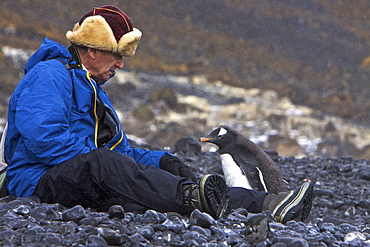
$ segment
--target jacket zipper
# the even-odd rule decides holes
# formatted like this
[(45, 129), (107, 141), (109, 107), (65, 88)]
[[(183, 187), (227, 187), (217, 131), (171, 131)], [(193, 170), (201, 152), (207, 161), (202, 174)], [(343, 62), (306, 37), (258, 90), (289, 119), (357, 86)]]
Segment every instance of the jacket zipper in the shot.
[[(97, 149), (98, 147), (98, 138), (99, 120), (97, 114), (97, 93), (96, 88), (93, 82), (94, 81), (91, 77), (91, 76), (90, 72), (87, 72), (87, 77), (94, 91), (94, 109), (95, 125), (94, 138), (94, 142)], [(119, 133), (121, 133), (121, 136), (119, 140), (113, 145), (108, 149), (113, 150), (118, 144), (122, 142), (124, 136), (122, 132), (122, 129), (120, 129)], [(115, 120), (119, 121), (118, 119)]]
[(95, 125), (94, 138), (94, 142), (97, 149), (98, 147), (98, 131), (99, 123), (97, 113), (97, 102), (96, 104), (97, 98), (97, 92), (94, 83), (92, 81), (94, 80), (91, 77), (91, 76), (90, 72), (87, 72), (87, 77), (94, 91), (94, 106), (93, 110), (95, 119)]

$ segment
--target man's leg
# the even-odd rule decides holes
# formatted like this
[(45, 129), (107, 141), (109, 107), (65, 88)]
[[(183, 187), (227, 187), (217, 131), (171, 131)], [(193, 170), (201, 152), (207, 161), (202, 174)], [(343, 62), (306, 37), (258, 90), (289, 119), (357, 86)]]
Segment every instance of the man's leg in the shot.
[(182, 214), (188, 214), (195, 208), (208, 213), (215, 218), (219, 218), (227, 211), (228, 201), (226, 197), (226, 183), (220, 175), (207, 175), (203, 177), (198, 185), (187, 178), (179, 177), (158, 168), (137, 163), (130, 157), (104, 148), (94, 150), (87, 154), (82, 154), (48, 170), (39, 180), (34, 195), (39, 197), (43, 202), (54, 203), (60, 203), (68, 207), (79, 205), (93, 208), (100, 211), (107, 211), (111, 205), (122, 205), (125, 210), (142, 212), (148, 209), (164, 212), (173, 211)]
[(227, 190), (227, 195), (229, 199), (229, 204), (231, 209), (244, 208), (249, 212), (252, 213), (261, 213), (263, 208), (263, 204), (267, 193), (265, 192), (250, 190), (240, 187), (230, 187), (228, 191)]
[(147, 166), (136, 163), (131, 157), (103, 148), (94, 150), (87, 154), (81, 154), (59, 165), (52, 168), (43, 175), (39, 181), (34, 194), (40, 198), (43, 202), (53, 203), (57, 202), (68, 207), (79, 205), (86, 207), (90, 207), (100, 210), (107, 210), (110, 206), (115, 204), (122, 205), (126, 210), (135, 211), (142, 211), (150, 208), (161, 212), (172, 211), (183, 213), (182, 185), (191, 183), (193, 182), (185, 178), (175, 176), (153, 166)]

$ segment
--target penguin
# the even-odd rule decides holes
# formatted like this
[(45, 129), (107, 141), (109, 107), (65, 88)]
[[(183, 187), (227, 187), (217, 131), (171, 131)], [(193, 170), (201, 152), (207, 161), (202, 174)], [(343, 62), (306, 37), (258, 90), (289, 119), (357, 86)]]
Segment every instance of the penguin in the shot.
[(221, 125), (210, 133), (208, 136), (200, 138), (199, 142), (207, 142), (212, 143), (218, 146), (221, 159), (222, 167), (226, 183), (230, 187), (241, 187), (252, 190), (263, 191), (270, 193), (277, 194), (286, 190), (286, 184), (277, 165), (273, 161), (270, 156), (257, 145), (246, 137), (231, 127), (225, 125)]

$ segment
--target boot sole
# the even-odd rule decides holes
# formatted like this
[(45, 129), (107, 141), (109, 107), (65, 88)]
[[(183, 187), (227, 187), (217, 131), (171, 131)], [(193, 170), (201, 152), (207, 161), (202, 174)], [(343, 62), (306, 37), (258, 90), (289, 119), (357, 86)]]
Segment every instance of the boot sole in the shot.
[(218, 219), (222, 217), (229, 212), (229, 201), (226, 195), (227, 186), (225, 181), (222, 177), (218, 175), (208, 174), (202, 178), (199, 185), (200, 187), (199, 191), (201, 206), (202, 204), (202, 210), (210, 214), (213, 218)]
[(313, 192), (313, 183), (305, 182), (299, 189), (293, 191), (286, 196), (279, 204), (275, 209), (273, 213), (278, 222), (286, 223), (291, 220), (296, 219), (303, 221), (307, 218), (310, 212), (312, 206)]

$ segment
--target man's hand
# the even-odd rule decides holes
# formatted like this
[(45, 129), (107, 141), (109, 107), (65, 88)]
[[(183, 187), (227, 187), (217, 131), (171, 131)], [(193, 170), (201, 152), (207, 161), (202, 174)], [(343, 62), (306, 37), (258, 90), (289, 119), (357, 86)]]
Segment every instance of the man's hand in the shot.
[(160, 168), (173, 174), (178, 176), (185, 177), (190, 179), (194, 182), (196, 183), (196, 179), (195, 175), (189, 166), (186, 165), (179, 159), (177, 157), (166, 154), (161, 157), (160, 162)]

